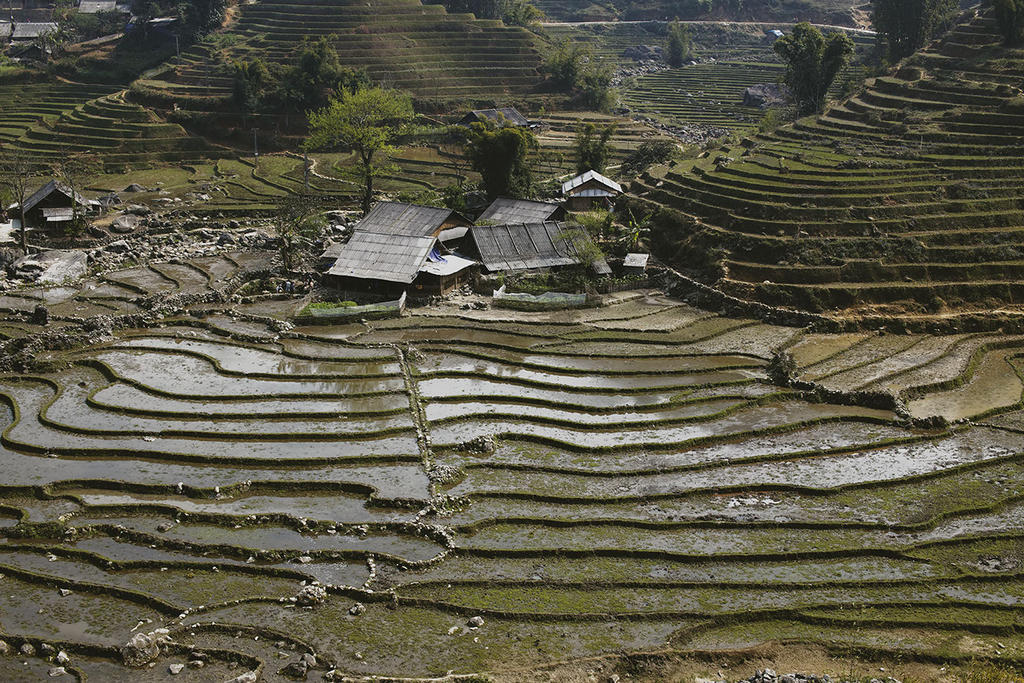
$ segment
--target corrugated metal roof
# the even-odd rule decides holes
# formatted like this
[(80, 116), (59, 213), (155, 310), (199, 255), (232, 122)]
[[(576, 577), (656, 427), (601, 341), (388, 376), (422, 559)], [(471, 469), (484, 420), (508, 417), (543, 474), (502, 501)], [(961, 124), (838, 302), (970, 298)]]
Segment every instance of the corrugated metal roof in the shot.
[(328, 274), (336, 276), (379, 280), (408, 284), (414, 280), (436, 240), (435, 236), (417, 236), (375, 233), (361, 230), (356, 230), (333, 266), (329, 269)]
[(458, 217), (457, 213), (449, 209), (394, 202), (380, 202), (356, 225), (355, 230), (384, 234), (423, 236), (434, 236), (443, 224), (453, 216)]
[(113, 11), (117, 9), (115, 0), (81, 0), (77, 11), (83, 14), (94, 14), (103, 11)]
[(649, 254), (643, 253), (628, 253), (625, 257), (623, 263), (623, 267), (646, 267), (649, 259)]
[(607, 187), (617, 193), (622, 193), (622, 188), (620, 184), (593, 170), (590, 170), (562, 184), (562, 190), (563, 194), (569, 194), (573, 189), (591, 181), (595, 181)]
[[(29, 211), (45, 198), (55, 191), (62, 193), (70, 201), (72, 195), (72, 191), (62, 184), (54, 180), (50, 180), (25, 200), (25, 212)], [(87, 206), (97, 203), (86, 199), (75, 191), (74, 196), (80, 205)]]
[(327, 245), (320, 258), (323, 260), (332, 259), (337, 259), (343, 251), (345, 247), (345, 243), (336, 242), (332, 242)]
[[(569, 265), (581, 263), (580, 253), (591, 241), (585, 229), (578, 225), (562, 222), (547, 222), (525, 223), (472, 227), (471, 232), (484, 266), (490, 271), (523, 270)], [(599, 272), (610, 271), (605, 261), (601, 259), (593, 264)]]
[(588, 189), (577, 191), (572, 194), (573, 197), (613, 197), (617, 194), (609, 190), (599, 189)]
[(9, 38), (12, 34), (13, 28), (13, 24), (9, 21), (0, 21), (0, 38)]
[(498, 198), (485, 210), (478, 220), (487, 220), (497, 224), (543, 222), (549, 219), (560, 209), (560, 205), (546, 202), (505, 198)]
[(480, 121), (487, 120), (497, 123), (504, 123), (505, 125), (520, 126), (529, 126), (529, 120), (513, 107), (504, 107), (491, 109), (473, 110), (462, 119), (462, 123), (475, 119)]
[(14, 25), (12, 36), (12, 40), (29, 39), (33, 39), (47, 33), (53, 32), (57, 30), (57, 24), (54, 22), (19, 22)]

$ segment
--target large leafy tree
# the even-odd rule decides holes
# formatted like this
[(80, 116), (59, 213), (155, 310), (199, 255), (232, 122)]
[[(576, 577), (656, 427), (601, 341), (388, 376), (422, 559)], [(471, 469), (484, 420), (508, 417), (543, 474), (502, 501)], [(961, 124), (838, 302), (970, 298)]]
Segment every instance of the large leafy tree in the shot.
[(187, 38), (194, 41), (217, 29), (223, 24), (226, 14), (227, 0), (184, 0), (180, 5), (180, 10), (185, 21), (185, 29), (188, 33)]
[(601, 128), (592, 123), (586, 123), (579, 126), (575, 142), (575, 150), (577, 158), (577, 173), (583, 173), (589, 170), (604, 172), (609, 154), (609, 142), (615, 131), (616, 127), (614, 123), (609, 124)]
[(532, 194), (533, 180), (528, 156), (539, 147), (536, 138), (529, 129), (511, 126), (498, 127), (489, 123), (473, 123), (466, 137), (465, 150), (473, 169), (481, 174), (483, 188), (491, 200), (500, 196), (523, 197)]
[(593, 51), (587, 44), (566, 39), (556, 46), (546, 57), (543, 69), (549, 76), (550, 84), (557, 90), (571, 94), (577, 103), (588, 109), (604, 111), (610, 108), (615, 100), (615, 94), (611, 86), (613, 71), (610, 65), (595, 58)]
[(1015, 45), (1024, 42), (1024, 0), (995, 0), (994, 6), (996, 18), (1000, 28), (1008, 44)]
[(282, 76), (279, 96), (286, 108), (301, 112), (326, 106), (333, 95), (344, 90), (362, 89), (370, 84), (364, 71), (356, 71), (341, 66), (337, 52), (327, 37), (322, 37), (314, 41), (305, 40), (297, 52), (294, 64)]
[(268, 89), (273, 87), (273, 78), (263, 59), (257, 58), (251, 61), (239, 61), (234, 64), (233, 97), (236, 104), (245, 112), (254, 112), (259, 110), (263, 99)]
[(826, 36), (806, 21), (796, 25), (791, 34), (784, 36), (775, 42), (774, 49), (782, 58), (787, 66), (785, 81), (792, 91), (802, 114), (823, 110), (828, 91), (839, 72), (845, 67), (854, 51), (854, 44), (846, 34), (837, 32)]
[(890, 60), (895, 61), (908, 56), (924, 45), (946, 27), (955, 14), (958, 6), (956, 0), (872, 0), (872, 23), (878, 34), (878, 39)]
[(384, 169), (380, 159), (389, 155), (393, 149), (393, 144), (415, 117), (410, 96), (398, 91), (376, 87), (341, 93), (340, 97), (332, 98), (325, 108), (309, 113), (310, 134), (304, 145), (309, 149), (344, 149), (354, 151), (357, 157), (356, 173), (363, 187), (361, 203), (364, 213), (369, 211), (373, 198), (373, 181)]

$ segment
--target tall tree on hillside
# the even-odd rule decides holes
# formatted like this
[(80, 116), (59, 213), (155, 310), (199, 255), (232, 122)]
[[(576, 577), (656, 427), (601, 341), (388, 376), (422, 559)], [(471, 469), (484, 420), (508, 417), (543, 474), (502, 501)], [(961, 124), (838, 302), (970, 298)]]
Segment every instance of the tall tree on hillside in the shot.
[(226, 0), (186, 0), (180, 4), (180, 12), (183, 16), (185, 25), (186, 37), (189, 41), (195, 41), (217, 29), (223, 24), (226, 14)]
[(958, 8), (957, 0), (872, 0), (872, 23), (878, 34), (878, 39), (889, 60), (896, 61), (908, 56), (924, 45), (949, 25)]
[(382, 172), (380, 157), (389, 155), (395, 142), (415, 116), (410, 97), (402, 92), (375, 87), (344, 93), (339, 97), (332, 98), (326, 107), (310, 113), (310, 134), (305, 143), (306, 149), (329, 149), (340, 148), (354, 151), (357, 157), (357, 174), (363, 186), (361, 203), (364, 213), (369, 211), (373, 198), (373, 179)]
[(674, 20), (668, 27), (667, 56), (667, 61), (670, 66), (675, 67), (680, 67), (691, 57), (692, 47), (692, 40), (688, 28), (680, 24), (678, 20)]
[(27, 225), (25, 219), (24, 202), (30, 196), (34, 186), (31, 176), (33, 157), (23, 151), (4, 145), (0, 150), (0, 184), (7, 192), (12, 203), (17, 203), (21, 225), (19, 233), (19, 239), (21, 250), (27, 254)]
[(590, 169), (603, 173), (609, 156), (608, 144), (616, 129), (615, 123), (611, 123), (601, 128), (592, 123), (585, 123), (578, 127), (575, 143), (575, 150), (577, 158), (576, 173), (583, 173)]
[(536, 138), (529, 129), (511, 126), (497, 127), (493, 124), (472, 123), (467, 135), (465, 151), (474, 170), (481, 174), (483, 188), (491, 200), (500, 196), (522, 197), (531, 195), (533, 187), (533, 179), (528, 156), (539, 147)]
[(804, 114), (820, 111), (824, 108), (827, 93), (837, 75), (845, 67), (854, 51), (853, 41), (844, 33), (836, 32), (825, 36), (816, 28), (805, 21), (796, 25), (791, 34), (782, 37), (774, 43), (774, 51), (784, 59), (787, 67), (785, 81), (792, 91), (800, 112)]
[(1024, 0), (995, 0), (995, 13), (997, 21), (1007, 43), (1011, 45), (1017, 45), (1024, 42)]

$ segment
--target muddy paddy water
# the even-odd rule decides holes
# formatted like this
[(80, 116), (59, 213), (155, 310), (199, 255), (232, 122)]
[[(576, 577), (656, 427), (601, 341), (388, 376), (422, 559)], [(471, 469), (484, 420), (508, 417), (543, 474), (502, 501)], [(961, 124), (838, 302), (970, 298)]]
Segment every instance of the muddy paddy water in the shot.
[[(333, 669), (351, 675), (433, 676), (491, 670), (511, 681), (545, 662), (637, 650), (729, 650), (787, 638), (836, 650), (865, 645), (905, 660), (973, 657), (1020, 664), (1024, 651), (1015, 630), (1024, 624), (1024, 408), (1021, 404), (1023, 338), (1005, 335), (899, 336), (868, 333), (828, 335), (719, 317), (652, 293), (592, 311), (534, 313), (413, 309), (399, 320), (289, 329), (256, 317), (199, 309), (159, 327), (121, 331), (94, 347), (48, 350), (37, 372), (0, 376), (0, 597), (0, 637), (16, 649), (29, 642), (37, 654), (0, 658), (0, 679), (48, 672), (44, 642), (66, 651), (68, 674), (92, 680), (161, 680), (196, 647), (207, 657), (202, 680), (224, 680), (250, 669), (273, 681), (305, 652), (315, 653), (317, 676)], [(111, 296), (203, 287), (196, 271), (178, 268), (136, 268), (108, 279)], [(791, 354), (797, 379), (835, 391), (863, 390), (881, 393), (824, 403), (815, 392), (769, 383), (766, 366), (777, 351)], [(160, 627), (173, 642), (150, 669), (134, 670), (122, 662), (119, 645)], [(4, 298), (11, 310), (76, 298), (75, 291), (51, 290)], [(855, 604), (872, 628), (851, 628), (842, 615)], [(4, 324), (21, 336), (39, 332), (13, 314)]]

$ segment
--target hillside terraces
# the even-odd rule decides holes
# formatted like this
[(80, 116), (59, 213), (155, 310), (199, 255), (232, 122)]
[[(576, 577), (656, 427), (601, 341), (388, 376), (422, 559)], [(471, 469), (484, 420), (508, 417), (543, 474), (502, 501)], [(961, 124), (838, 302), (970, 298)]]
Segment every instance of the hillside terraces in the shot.
[[(147, 622), (167, 629), (177, 645), (159, 659), (159, 672), (199, 650), (218, 681), (231, 678), (230, 663), (274, 673), (308, 650), (321, 667), (366, 676), (428, 677), (450, 670), (459, 675), (584, 657), (585, 668), (617, 653), (751, 651), (760, 660), (790, 640), (829, 653), (830, 673), (869, 674), (845, 659), (852, 649), (898, 660), (875, 663), (907, 681), (907, 662), (926, 680), (942, 680), (938, 668), (992, 661), (1017, 668), (1023, 662), (1021, 552), (1024, 530), (1021, 383), (1014, 370), (1024, 337), (997, 335), (822, 335), (708, 313), (651, 292), (619, 294), (605, 307), (547, 313), (461, 309), (461, 301), (417, 310), (394, 320), (292, 328), (282, 336), (282, 322), (304, 302), (294, 299), (225, 306), (214, 295), (270, 263), (270, 253), (232, 252), (180, 262), (146, 264), (89, 278), (78, 287), (28, 288), (0, 297), (0, 346), (6, 358), (34, 349), (33, 369), (0, 375), (0, 460), (7, 480), (0, 492), (0, 584), (23, 607), (4, 612), (4, 639), (14, 649), (49, 638), (65, 613), (87, 625), (59, 638), (82, 679), (132, 680), (117, 648)], [(933, 429), (914, 428), (889, 410), (831, 404), (767, 382), (766, 364), (779, 348), (789, 348), (801, 377), (821, 384), (894, 391), (928, 414), (958, 415), (949, 387), (1001, 399), (972, 405), (974, 423)], [(97, 338), (71, 349), (28, 346), (44, 331), (25, 316), (44, 301), (64, 338)], [(50, 664), (29, 655), (0, 657), (0, 679), (24, 681), (25, 660), (46, 671)], [(325, 587), (320, 601), (304, 610), (289, 599), (315, 580)], [(185, 302), (168, 318), (145, 313), (152, 300)], [(80, 324), (125, 313), (142, 313), (112, 329)]]
[(719, 273), (721, 289), (746, 298), (818, 310), (898, 303), (905, 311), (942, 310), (946, 305), (987, 308), (1024, 302), (1024, 252), (1019, 249), (1024, 222), (1020, 204), (1024, 191), (1024, 102), (1020, 92), (1022, 51), (1002, 48), (993, 19), (975, 15), (890, 75), (869, 80), (860, 93), (818, 115), (749, 141), (742, 147), (710, 154), (690, 168), (677, 167), (634, 188), (645, 200), (678, 209), (697, 218), (701, 227), (675, 246), (684, 260), (714, 246), (728, 249)]
[(417, 0), (373, 0), (367, 3), (350, 0), (278, 0), (243, 5), (240, 17), (229, 31), (184, 53), (182, 62), (160, 80), (143, 80), (143, 84), (173, 97), (188, 98), (188, 107), (211, 106), (231, 94), (230, 64), (235, 60), (258, 57), (281, 62), (289, 60), (302, 39), (331, 36), (344, 66), (366, 69), (372, 80), (413, 92), (418, 97), (435, 100), (484, 101), (529, 91), (539, 80), (537, 68), (541, 61), (532, 34), (522, 29), (506, 27), (500, 21), (478, 20), (467, 14), (447, 14), (440, 5), (423, 5)]
[(665, 117), (678, 122), (710, 126), (727, 127), (738, 132), (754, 128), (765, 113), (759, 108), (742, 105), (745, 88), (760, 84), (777, 82), (784, 73), (784, 67), (778, 63), (709, 62), (686, 67), (653, 73), (645, 76), (624, 94), (624, 102), (635, 111)]
[[(792, 26), (784, 24), (745, 25), (697, 22), (686, 25), (693, 39), (693, 54), (699, 63), (681, 68), (653, 72), (625, 80), (622, 87), (622, 103), (637, 113), (657, 118), (676, 125), (724, 128), (737, 133), (747, 132), (756, 126), (765, 113), (760, 108), (743, 106), (743, 95), (746, 88), (754, 85), (779, 82), (786, 69), (764, 37), (764, 31), (773, 27), (789, 31)], [(544, 28), (554, 40), (568, 39), (587, 44), (596, 56), (629, 72), (637, 66), (636, 61), (623, 55), (627, 48), (639, 45), (664, 46), (666, 39), (663, 21), (617, 25), (549, 26)], [(867, 33), (851, 33), (857, 50), (851, 64), (836, 81), (834, 91), (837, 95), (844, 83), (862, 78), (864, 60), (874, 51), (875, 37)]]
[(31, 155), (34, 162), (42, 167), (71, 153), (95, 155), (105, 168), (118, 168), (158, 161), (183, 161), (197, 159), (209, 152), (209, 147), (204, 141), (190, 137), (179, 125), (162, 122), (151, 112), (137, 105), (125, 101), (123, 91), (107, 86), (50, 83), (31, 86), (5, 86), (0, 100), (0, 137), (6, 145)]

